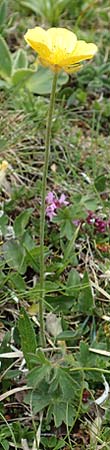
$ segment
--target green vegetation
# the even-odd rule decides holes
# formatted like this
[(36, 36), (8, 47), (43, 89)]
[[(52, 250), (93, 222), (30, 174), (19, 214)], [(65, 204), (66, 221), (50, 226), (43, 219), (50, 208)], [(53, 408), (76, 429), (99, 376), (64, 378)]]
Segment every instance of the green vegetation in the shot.
[[(109, 55), (110, 51), (109, 34), (110, 6), (108, 0), (95, 1), (39, 0), (0, 0), (0, 117), (0, 287), (0, 303), (1, 307), (0, 330), (0, 365), (1, 369), (0, 418), (0, 448), (6, 450), (20, 449), (27, 450), (69, 449), (84, 450), (110, 450), (110, 429), (109, 425), (110, 403), (109, 393), (110, 377), (110, 315), (109, 311), (110, 293), (110, 162), (110, 68)], [(45, 305), (46, 349), (41, 349), (39, 336), (40, 256), (40, 211), (42, 174), (44, 158), (46, 124), (52, 81), (52, 72), (38, 65), (36, 55), (25, 43), (24, 34), (28, 29), (37, 25), (45, 27), (58, 26), (69, 28), (77, 34), (78, 38), (98, 44), (98, 52), (93, 61), (86, 63), (80, 71), (70, 76), (63, 74), (58, 78), (55, 109), (52, 124), (52, 137), (47, 190), (45, 236), (45, 286), (46, 292)], [(7, 168), (3, 166), (4, 159), (8, 164)], [(52, 210), (56, 215), (51, 216)]]

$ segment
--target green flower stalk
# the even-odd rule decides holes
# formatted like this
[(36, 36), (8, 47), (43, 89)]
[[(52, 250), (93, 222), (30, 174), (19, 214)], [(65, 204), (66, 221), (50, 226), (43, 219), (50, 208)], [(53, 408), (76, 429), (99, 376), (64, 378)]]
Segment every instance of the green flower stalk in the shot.
[(44, 348), (45, 344), (45, 336), (44, 317), (44, 310), (45, 288), (45, 281), (44, 276), (45, 278), (44, 255), (44, 239), (45, 217), (45, 209), (46, 187), (47, 183), (48, 165), (49, 163), (50, 145), (51, 132), (52, 118), (54, 106), (55, 96), (57, 80), (57, 74), (55, 71), (53, 78), (52, 89), (50, 98), (50, 102), (48, 114), (47, 125), (46, 130), (45, 151), (44, 167), (43, 171), (42, 186), (41, 203), (40, 222), (40, 294), (39, 309), (40, 331), (40, 338), (41, 344)]

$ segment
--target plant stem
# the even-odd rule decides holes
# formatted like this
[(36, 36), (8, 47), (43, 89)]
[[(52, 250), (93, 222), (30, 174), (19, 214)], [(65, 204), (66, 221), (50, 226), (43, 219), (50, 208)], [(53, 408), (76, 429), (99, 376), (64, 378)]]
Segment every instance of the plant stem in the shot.
[(50, 100), (48, 115), (46, 131), (45, 148), (45, 154), (44, 165), (42, 181), (41, 203), (40, 220), (40, 292), (39, 309), (40, 331), (40, 341), (42, 346), (45, 347), (45, 335), (44, 314), (44, 310), (45, 290), (45, 281), (44, 277), (45, 273), (44, 260), (44, 239), (45, 217), (45, 209), (46, 187), (47, 183), (48, 165), (49, 163), (50, 145), (51, 132), (52, 118), (54, 106), (56, 88), (58, 74), (55, 72), (54, 74), (51, 93)]

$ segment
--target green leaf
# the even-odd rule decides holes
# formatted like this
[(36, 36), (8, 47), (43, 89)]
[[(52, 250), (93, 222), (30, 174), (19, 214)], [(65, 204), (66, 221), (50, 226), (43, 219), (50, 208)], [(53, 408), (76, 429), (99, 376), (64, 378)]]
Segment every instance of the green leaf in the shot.
[(59, 399), (56, 401), (55, 402), (53, 406), (53, 414), (56, 428), (57, 427), (58, 427), (63, 423), (61, 422), (65, 422), (65, 417), (66, 413), (65, 411), (66, 407), (66, 403), (65, 402), (61, 402), (61, 399)]
[(32, 365), (31, 359), (31, 355), (29, 354), (35, 354), (37, 345), (35, 333), (32, 323), (27, 313), (23, 307), (22, 306), (20, 313), (20, 315), (18, 323), (18, 327), (20, 335), (21, 341), (21, 346), (27, 365), (28, 369), (32, 369), (33, 363)]
[(71, 240), (73, 236), (73, 225), (69, 219), (66, 219), (61, 225), (61, 237), (62, 237), (66, 236), (68, 240)]
[(88, 344), (84, 342), (81, 342), (80, 345), (80, 353), (79, 358), (81, 365), (85, 367), (86, 366), (88, 366), (88, 363), (90, 359), (90, 355), (91, 357)]
[(70, 340), (75, 339), (76, 339), (76, 337), (80, 336), (80, 333), (76, 331), (78, 330), (74, 331), (76, 332), (70, 330), (66, 330), (68, 331), (65, 331), (61, 333), (60, 333), (56, 336), (56, 340), (65, 340), (72, 339)]
[(74, 420), (76, 411), (75, 412), (75, 407), (73, 405), (69, 404), (64, 401), (64, 402), (59, 398), (54, 402), (53, 409), (53, 413), (54, 417), (55, 425), (58, 429), (59, 425), (60, 427), (63, 421), (67, 426), (72, 426), (72, 424)]
[[(42, 444), (44, 449), (51, 448), (49, 449), (53, 449), (55, 450), (56, 448), (57, 443), (57, 439), (56, 436), (48, 437), (44, 437), (44, 435), (41, 439), (41, 444)], [(61, 446), (58, 447), (61, 448)]]
[(73, 296), (59, 295), (52, 295), (54, 296), (49, 295), (49, 297), (48, 295), (46, 299), (48, 304), (49, 306), (50, 304), (50, 308), (54, 307), (56, 311), (61, 312), (59, 311), (63, 312), (67, 312), (73, 305)]
[(46, 376), (49, 375), (50, 369), (51, 371), (51, 366), (47, 360), (47, 363), (42, 365), (43, 366), (36, 368), (38, 367), (36, 367), (32, 369), (27, 377), (28, 381), (28, 385), (34, 388), (35, 389)]
[(4, 257), (6, 262), (10, 268), (16, 270), (21, 274), (25, 272), (25, 264), (23, 267), (25, 256), (25, 250), (21, 244), (20, 246), (20, 243), (13, 239), (10, 240), (3, 244)]
[(26, 52), (22, 49), (18, 49), (16, 53), (16, 55), (14, 55), (13, 68), (14, 71), (18, 69), (27, 68), (28, 64), (27, 56)]
[(30, 231), (28, 227), (26, 230), (25, 229), (22, 237), (22, 241), (25, 249), (26, 249), (27, 253), (32, 251), (33, 252), (35, 251), (35, 252), (34, 256), (33, 253), (32, 254), (36, 262), (37, 255), (38, 257), (38, 251), (40, 256), (40, 247), (36, 247), (35, 241), (33, 239), (30, 233)]
[[(47, 94), (51, 92), (53, 78), (53, 74), (52, 71), (47, 68), (45, 68), (41, 66), (39, 66), (37, 71), (36, 71), (26, 83), (27, 88), (32, 92), (36, 94), (42, 95)], [(68, 81), (68, 75), (67, 75), (64, 73), (63, 73), (59, 75), (58, 80), (57, 87), (58, 89), (64, 84)]]
[[(75, 260), (76, 258), (76, 256), (73, 250), (74, 249), (74, 245), (76, 240), (78, 236), (79, 230), (79, 225), (75, 230), (72, 236), (72, 238), (66, 246), (65, 245), (64, 243), (64, 253), (63, 264), (66, 264), (67, 266), (67, 263), (70, 259), (71, 261), (71, 262)], [(76, 264), (77, 266), (77, 261)]]
[(6, 20), (7, 9), (6, 5), (6, 1), (4, 0), (1, 2), (0, 9), (0, 27), (2, 28)]
[(58, 443), (57, 444), (54, 448), (54, 450), (58, 450), (62, 448), (63, 447), (65, 447), (65, 440), (61, 439), (58, 439)]
[(75, 383), (72, 377), (65, 369), (59, 368), (58, 371), (58, 376), (59, 382), (61, 389), (63, 395), (64, 401), (70, 401), (75, 396), (76, 382)]
[(25, 401), (28, 404), (30, 404), (30, 400), (31, 401), (33, 413), (36, 414), (46, 407), (48, 406), (51, 401), (51, 395), (49, 395), (48, 390), (48, 384), (44, 381), (41, 385), (41, 387), (38, 392), (36, 391), (33, 392), (33, 394), (32, 396), (32, 392), (28, 392), (28, 394), (26, 394)]
[(106, 186), (106, 179), (105, 175), (101, 174), (103, 175), (98, 176), (94, 181), (94, 183), (95, 187), (98, 192), (103, 192), (105, 190)]
[(32, 358), (31, 358), (35, 365), (36, 363), (41, 366), (42, 365), (47, 364), (47, 360), (48, 362), (47, 358), (46, 358), (44, 353), (42, 349), (41, 351), (40, 349), (41, 348), (37, 349), (36, 355), (32, 356)]
[(76, 298), (79, 294), (80, 287), (81, 285), (80, 280), (80, 276), (76, 269), (71, 269), (71, 270), (68, 277), (67, 284), (67, 293), (71, 295), (74, 295), (75, 297)]
[(78, 302), (79, 306), (79, 311), (87, 315), (91, 314), (93, 312), (94, 304), (94, 300), (91, 287), (90, 284), (89, 277), (87, 272), (85, 272), (83, 278), (81, 289), (81, 293), (80, 291)]
[(17, 370), (9, 370), (5, 373), (7, 374), (4, 374), (4, 379), (8, 380), (9, 378), (11, 380), (17, 378), (20, 374), (19, 369), (15, 369)]
[(12, 69), (12, 63), (11, 54), (10, 52), (7, 44), (2, 36), (0, 36), (0, 75), (3, 79), (7, 80), (11, 77)]
[(33, 76), (31, 75), (35, 72), (32, 70), (27, 68), (23, 68), (21, 69), (17, 69), (13, 74), (11, 79), (13, 86), (21, 85), (20, 86), (20, 87), (25, 84), (26, 84), (28, 79), (31, 77)]
[[(28, 250), (27, 245), (26, 246), (25, 242), (23, 238), (23, 245), (26, 251), (26, 260), (27, 266), (30, 266), (36, 273), (39, 272), (39, 248), (35, 247), (37, 248), (32, 248), (32, 250)], [(37, 289), (40, 289), (40, 285), (39, 288)], [(37, 286), (38, 288), (38, 285)]]
[(29, 0), (21, 0), (21, 5), (28, 8), (34, 12), (37, 15), (43, 16), (50, 24), (54, 26), (57, 24), (60, 17), (60, 14), (63, 12), (70, 2), (70, 0), (56, 0), (56, 2), (55, 2), (52, 0)]
[(17, 216), (14, 222), (13, 228), (14, 228), (15, 233), (16, 237), (21, 237), (23, 235), (25, 228), (27, 225), (32, 214), (33, 210), (33, 208), (28, 208), (30, 209), (27, 209), (23, 211), (18, 215), (20, 216)]
[[(80, 352), (77, 353), (77, 356), (78, 364), (82, 366), (83, 367), (100, 367), (101, 369), (101, 361), (102, 357), (101, 356), (96, 354), (89, 351), (89, 347), (87, 343), (83, 341), (81, 341), (80, 344)], [(96, 377), (96, 373), (90, 372), (88, 372), (89, 376), (89, 378), (95, 379)], [(97, 380), (98, 378), (98, 373), (97, 375)], [(99, 376), (100, 378), (100, 374), (99, 372)], [(103, 365), (102, 367), (104, 367)]]
[(2, 448), (5, 450), (9, 450), (9, 442), (5, 439), (1, 441)]
[(64, 447), (65, 447), (65, 440), (63, 439), (58, 439), (58, 443), (57, 443), (55, 447), (54, 445), (54, 450), (59, 450)]
[(16, 290), (17, 288), (18, 293), (21, 292), (25, 291), (27, 287), (25, 282), (23, 278), (19, 273), (11, 272), (9, 276), (9, 280), (11, 284), (11, 286), (15, 288)]
[(21, 0), (21, 5), (26, 7), (33, 11), (35, 14), (40, 14), (40, 9), (41, 9), (38, 1), (36, 0)]

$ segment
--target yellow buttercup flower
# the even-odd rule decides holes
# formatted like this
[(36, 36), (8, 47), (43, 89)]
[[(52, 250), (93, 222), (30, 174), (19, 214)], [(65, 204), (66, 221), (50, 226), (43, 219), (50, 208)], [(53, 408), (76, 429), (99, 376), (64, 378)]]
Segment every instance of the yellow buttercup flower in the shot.
[(92, 59), (97, 51), (97, 46), (92, 43), (87, 43), (82, 40), (77, 40), (76, 36), (73, 32), (68, 30), (64, 28), (51, 28), (46, 31), (40, 27), (36, 27), (28, 30), (24, 37), (27, 43), (38, 53), (39, 60), (43, 66), (49, 67), (56, 72), (63, 70), (68, 73), (71, 73), (77, 70), (81, 67), (81, 61)]

